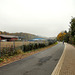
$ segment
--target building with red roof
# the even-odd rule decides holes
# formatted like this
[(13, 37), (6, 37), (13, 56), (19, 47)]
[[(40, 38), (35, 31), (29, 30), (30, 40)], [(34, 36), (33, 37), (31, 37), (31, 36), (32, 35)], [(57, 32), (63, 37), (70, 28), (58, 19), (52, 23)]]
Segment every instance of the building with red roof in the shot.
[(0, 40), (12, 41), (17, 40), (18, 40), (18, 36), (6, 35), (0, 35)]

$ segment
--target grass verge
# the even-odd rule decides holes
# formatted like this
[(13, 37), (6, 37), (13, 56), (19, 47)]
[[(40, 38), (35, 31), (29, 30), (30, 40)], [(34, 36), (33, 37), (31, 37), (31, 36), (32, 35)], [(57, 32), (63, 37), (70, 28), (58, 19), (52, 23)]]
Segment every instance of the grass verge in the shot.
[(29, 56), (34, 54), (45, 50), (58, 44), (57, 42), (49, 46), (42, 48), (30, 51), (23, 53), (25, 52), (21, 52), (16, 55), (7, 57), (1, 57), (0, 60), (0, 67), (8, 64), (19, 60)]

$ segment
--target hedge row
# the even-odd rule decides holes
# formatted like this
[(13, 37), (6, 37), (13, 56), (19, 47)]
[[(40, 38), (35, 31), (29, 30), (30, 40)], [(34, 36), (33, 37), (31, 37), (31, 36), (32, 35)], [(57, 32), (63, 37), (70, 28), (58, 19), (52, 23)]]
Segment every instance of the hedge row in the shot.
[(34, 50), (40, 48), (46, 47), (47, 46), (43, 43), (38, 43), (40, 44), (35, 43), (35, 44), (23, 45), (23, 51), (26, 52), (32, 50)]
[(19, 53), (18, 50), (21, 50), (22, 53), (22, 51), (25, 52), (38, 49), (41, 48), (48, 46), (54, 43), (55, 43), (55, 41), (51, 41), (53, 42), (49, 41), (46, 43), (35, 43), (33, 44), (31, 43), (27, 45), (20, 46), (16, 48), (13, 48), (13, 46), (9, 47), (4, 47), (1, 51), (1, 56), (11, 56), (15, 54), (18, 54)]
[(1, 51), (1, 56), (7, 56), (5, 57), (10, 56), (11, 56), (15, 54), (16, 51), (13, 47), (13, 46), (9, 47), (3, 47)]
[(31, 43), (28, 45), (23, 45), (23, 49), (21, 49), (25, 52), (32, 50), (34, 50), (48, 46), (56, 42), (57, 41), (49, 41), (46, 43), (39, 43), (31, 44)]

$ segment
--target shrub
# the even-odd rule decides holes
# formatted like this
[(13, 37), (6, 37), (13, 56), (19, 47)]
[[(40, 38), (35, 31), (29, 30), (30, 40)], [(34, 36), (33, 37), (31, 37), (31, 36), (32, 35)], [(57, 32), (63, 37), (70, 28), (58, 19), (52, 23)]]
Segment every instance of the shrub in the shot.
[(15, 54), (23, 54), (23, 51), (21, 50), (17, 50), (16, 49)]
[(4, 61), (2, 60), (4, 59), (0, 58), (0, 62)]
[(24, 52), (28, 51), (28, 47), (30, 46), (27, 45), (23, 45), (23, 50)]

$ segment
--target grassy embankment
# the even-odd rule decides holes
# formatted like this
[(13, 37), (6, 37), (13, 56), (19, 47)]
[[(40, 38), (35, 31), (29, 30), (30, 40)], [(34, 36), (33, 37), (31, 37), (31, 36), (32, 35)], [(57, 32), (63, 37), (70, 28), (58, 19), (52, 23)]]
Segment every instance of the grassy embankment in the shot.
[(23, 50), (19, 50), (16, 52), (18, 53), (12, 56), (6, 57), (5, 56), (0, 58), (0, 66), (2, 66), (13, 62), (24, 58), (34, 54), (39, 52), (42, 51), (46, 50), (47, 49), (56, 45), (57, 44), (59, 44), (57, 42), (53, 44), (43, 48), (40, 48), (38, 49), (25, 52), (21, 51)]

